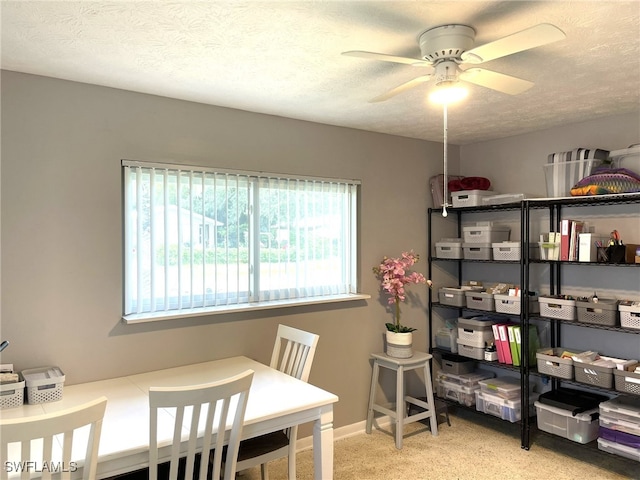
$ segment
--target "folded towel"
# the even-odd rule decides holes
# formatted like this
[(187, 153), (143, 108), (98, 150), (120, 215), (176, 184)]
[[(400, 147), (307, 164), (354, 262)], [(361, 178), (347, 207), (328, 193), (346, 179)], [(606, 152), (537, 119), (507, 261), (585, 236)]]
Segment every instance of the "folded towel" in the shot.
[(464, 177), (460, 182), (463, 190), (489, 190), (491, 185), (490, 180), (484, 177)]

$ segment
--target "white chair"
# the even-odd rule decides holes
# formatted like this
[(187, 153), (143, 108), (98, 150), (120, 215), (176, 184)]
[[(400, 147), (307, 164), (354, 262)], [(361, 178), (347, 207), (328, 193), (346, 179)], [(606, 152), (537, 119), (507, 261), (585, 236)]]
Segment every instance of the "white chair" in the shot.
[[(28, 417), (0, 419), (0, 456), (3, 460), (0, 476), (3, 480), (8, 478), (9, 469), (5, 467), (4, 462), (13, 457), (18, 451), (9, 448), (9, 444), (20, 444), (19, 462), (34, 462), (32, 468), (42, 470), (41, 478), (45, 480), (50, 479), (54, 469), (60, 471), (62, 480), (70, 480), (72, 472), (77, 478), (76, 468), (83, 468), (83, 480), (94, 480), (96, 475), (98, 452), (102, 423), (107, 402), (107, 397), (101, 397), (93, 401), (71, 408), (51, 413)], [(86, 444), (85, 458), (72, 458), (74, 444)], [(88, 426), (88, 438), (73, 430)], [(24, 467), (20, 479), (28, 479), (32, 472)], [(36, 440), (32, 449), (32, 440)], [(54, 437), (62, 435), (60, 439)], [(46, 464), (50, 468), (43, 468)]]
[[(260, 465), (261, 469), (262, 480), (268, 480), (267, 462), (284, 457), (288, 457), (288, 479), (296, 479), (296, 443), (298, 426), (294, 426), (284, 431), (274, 432), (240, 442), (240, 447), (238, 457), (237, 470), (240, 471)], [(319, 337), (318, 335), (283, 325), (279, 325), (270, 365), (273, 368), (306, 382), (309, 376)]]
[[(225, 432), (227, 425), (231, 424), (231, 429), (226, 450), (224, 480), (231, 480), (235, 477), (237, 456), (249, 391), (254, 374), (253, 370), (248, 370), (240, 374), (217, 382), (192, 386), (168, 387), (149, 387), (150, 425), (149, 479), (158, 479), (159, 448), (158, 443), (158, 409), (169, 409), (175, 419), (172, 444), (166, 447), (170, 449), (169, 480), (178, 479), (178, 469), (180, 457), (184, 457), (181, 447), (183, 436), (188, 430), (187, 448), (184, 478), (206, 480), (208, 471), (209, 461), (200, 461), (199, 476), (194, 477), (194, 466), (196, 462), (196, 449), (200, 444), (204, 453), (213, 449), (212, 458), (213, 479), (218, 480), (220, 476), (225, 434), (219, 435), (218, 432)], [(207, 411), (203, 437), (198, 438), (198, 432), (201, 419)], [(188, 427), (183, 423), (186, 411), (191, 413), (191, 420)], [(215, 434), (215, 445), (211, 444)]]

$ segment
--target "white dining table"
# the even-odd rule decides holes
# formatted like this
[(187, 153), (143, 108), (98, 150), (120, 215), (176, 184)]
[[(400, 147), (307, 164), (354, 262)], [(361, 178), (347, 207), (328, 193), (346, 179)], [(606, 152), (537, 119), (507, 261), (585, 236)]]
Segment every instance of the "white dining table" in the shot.
[[(229, 358), (63, 387), (62, 400), (1, 410), (0, 417), (11, 418), (49, 413), (75, 406), (104, 395), (108, 400), (102, 428), (99, 450), (97, 477), (102, 479), (148, 467), (149, 431), (149, 387), (196, 385), (220, 380), (250, 369), (255, 372), (248, 399), (242, 436), (242, 440), (313, 421), (314, 479), (329, 480), (333, 478), (333, 404), (339, 400), (337, 396), (308, 383), (304, 382), (247, 357), (239, 356)], [(172, 413), (168, 410), (159, 411), (159, 445), (171, 443), (173, 424)], [(78, 450), (78, 459), (82, 456)]]

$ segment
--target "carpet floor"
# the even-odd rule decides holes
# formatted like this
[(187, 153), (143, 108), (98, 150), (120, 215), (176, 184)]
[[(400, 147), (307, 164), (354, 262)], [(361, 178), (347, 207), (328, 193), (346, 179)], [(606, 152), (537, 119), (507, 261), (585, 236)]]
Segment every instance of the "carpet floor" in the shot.
[[(640, 462), (599, 451), (595, 442), (585, 446), (539, 432), (532, 432), (532, 443), (529, 450), (520, 448), (519, 426), (488, 416), (461, 409), (450, 413), (451, 427), (446, 422), (439, 425), (437, 436), (432, 436), (428, 426), (420, 422), (406, 425), (402, 450), (396, 450), (391, 426), (375, 429), (369, 436), (365, 433), (334, 441), (334, 480), (341, 480), (522, 480), (610, 480), (627, 479), (640, 480)], [(306, 450), (297, 454), (297, 480), (313, 479), (313, 465), (312, 450)], [(287, 479), (286, 458), (269, 463), (269, 480)], [(256, 467), (241, 473), (239, 480), (260, 480), (260, 468)]]

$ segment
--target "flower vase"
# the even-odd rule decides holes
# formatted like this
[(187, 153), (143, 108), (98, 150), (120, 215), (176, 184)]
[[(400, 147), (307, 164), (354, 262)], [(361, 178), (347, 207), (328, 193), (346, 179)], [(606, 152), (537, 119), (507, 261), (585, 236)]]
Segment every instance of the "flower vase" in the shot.
[(412, 332), (402, 333), (387, 331), (386, 334), (386, 354), (391, 357), (398, 358), (410, 358), (413, 356), (412, 343)]

